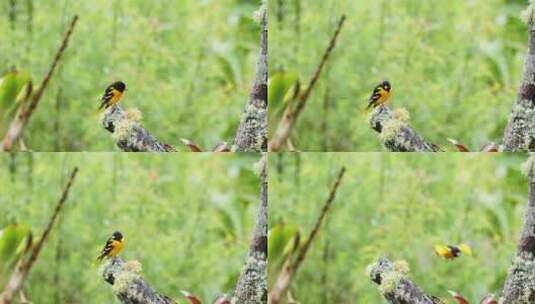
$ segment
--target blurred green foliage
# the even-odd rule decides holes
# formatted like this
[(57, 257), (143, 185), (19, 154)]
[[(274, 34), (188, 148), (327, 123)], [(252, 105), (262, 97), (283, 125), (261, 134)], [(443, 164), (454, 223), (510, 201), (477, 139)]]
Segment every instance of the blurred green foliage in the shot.
[(380, 142), (367, 123), (367, 118), (362, 112), (375, 85), (386, 79), (392, 83), (394, 94), (391, 103), (392, 108), (405, 107), (411, 114), (411, 124), (425, 137), (438, 144), (447, 145), (446, 138), (456, 138), (475, 149), (490, 141), (499, 141), (502, 137), (521, 74), (523, 58), (527, 50), (527, 27), (520, 21), (520, 13), (528, 3), (523, 0), (452, 0), (446, 4), (440, 1), (402, 0), (398, 1), (382, 0), (336, 0), (314, 1), (292, 0), (284, 1), (270, 0), (270, 73), (284, 71), (298, 74), (303, 83), (310, 79), (317, 66), (341, 15), (346, 14), (347, 18), (336, 48), (293, 134), (293, 142), (297, 149), (305, 151), (383, 151)]
[(122, 102), (124, 107), (137, 107), (142, 111), (146, 128), (164, 141), (178, 146), (179, 138), (189, 138), (203, 146), (211, 147), (218, 141), (232, 139), (240, 119), (240, 115), (248, 98), (258, 52), (259, 26), (253, 19), (261, 0), (159, 0), (155, 1), (85, 0), (80, 1), (60, 0), (21, 0), (17, 1), (3, 1), (0, 5), (0, 28), (4, 29), (0, 39), (0, 76), (13, 69), (28, 71), (35, 85), (40, 82), (48, 68), (73, 15), (79, 13), (80, 19), (58, 71), (54, 76), (25, 134), (25, 139), (29, 148), (38, 151), (112, 151), (117, 149), (108, 133), (100, 127), (96, 110), (105, 87), (116, 80), (123, 80), (127, 85), (128, 92)]
[(229, 155), (189, 154), (179, 158), (170, 156), (108, 153), (41, 153), (37, 154), (0, 154), (0, 182), (3, 186), (0, 191), (0, 228), (15, 223), (28, 225), (38, 238), (52, 213), (72, 167), (78, 165), (80, 170), (65, 206), (25, 286), (25, 292), (30, 300), (40, 303), (115, 303), (110, 286), (99, 277), (94, 261), (109, 235), (119, 229), (126, 238), (126, 246), (121, 256), (128, 260), (138, 260), (143, 264), (143, 277), (159, 291), (171, 297), (180, 297), (180, 290), (187, 290), (210, 303), (216, 295), (232, 292), (247, 254), (254, 225), (259, 197), (259, 179), (254, 171), (254, 163), (259, 159), (255, 154)]
[[(455, 290), (477, 303), (486, 294), (499, 292), (516, 249), (528, 197), (528, 181), (519, 168), (527, 156), (522, 154), (495, 155), (483, 154), (427, 155), (420, 154), (326, 153), (289, 154), (285, 152), (270, 161), (269, 193), (271, 238), (275, 229), (282, 223), (287, 227), (297, 225), (303, 238), (308, 234), (320, 211), (340, 167), (346, 165), (347, 171), (332, 207), (291, 289), (294, 297), (299, 303), (385, 303), (375, 285), (367, 276), (366, 267), (382, 255), (394, 260), (406, 260), (411, 268), (410, 277), (429, 293), (448, 299), (447, 290)], [(456, 244), (463, 242), (472, 245), (474, 256), (464, 256), (452, 261), (446, 261), (436, 256), (432, 249), (435, 244)], [(269, 258), (270, 262), (280, 258), (280, 254)], [(270, 282), (275, 271), (270, 267)]]
[(32, 243), (32, 234), (29, 226), (16, 224), (11, 224), (0, 230), (0, 288), (5, 286), (18, 260), (30, 247)]

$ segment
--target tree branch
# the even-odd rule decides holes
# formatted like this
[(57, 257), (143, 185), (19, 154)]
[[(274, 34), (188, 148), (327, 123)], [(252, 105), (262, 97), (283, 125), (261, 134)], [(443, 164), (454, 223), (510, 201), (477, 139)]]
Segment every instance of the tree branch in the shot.
[(158, 294), (155, 290), (142, 279), (141, 274), (141, 264), (136, 261), (132, 261), (124, 262), (121, 258), (115, 257), (115, 258), (106, 260), (102, 270), (102, 278), (111, 285), (114, 293), (119, 300), (124, 304), (172, 304), (176, 303), (175, 301), (166, 296)]
[(379, 135), (384, 145), (389, 151), (396, 152), (435, 152), (440, 151), (438, 147), (428, 142), (413, 129), (403, 120), (395, 117), (394, 113), (387, 107), (383, 105), (375, 108), (371, 114), (369, 122), (373, 130), (380, 134)]
[(525, 60), (522, 80), (518, 91), (517, 98), (513, 106), (508, 123), (504, 133), (503, 144), (503, 151), (508, 152), (518, 151), (535, 150), (535, 24), (533, 16), (533, 3), (528, 8), (527, 12), (530, 19), (528, 22), (529, 33), (528, 44), (528, 53)]
[(43, 246), (66, 200), (67, 200), (70, 189), (74, 181), (78, 171), (76, 166), (72, 171), (67, 184), (46, 227), (38, 241), (30, 250), (28, 258), (25, 256), (21, 257), (10, 278), (4, 290), (0, 295), (0, 304), (10, 304), (21, 289), (32, 267), (36, 261)]
[(69, 40), (72, 33), (78, 20), (78, 15), (75, 15), (72, 20), (60, 47), (56, 53), (53, 61), (43, 80), (35, 93), (30, 98), (30, 103), (28, 108), (24, 109), (25, 103), (21, 103), (16, 115), (10, 125), (1, 143), (1, 149), (4, 151), (9, 151), (13, 148), (14, 144), (21, 135), (30, 118), (37, 107), (45, 89), (46, 89), (49, 82), (64, 52), (68, 45)]
[(118, 105), (113, 105), (104, 110), (101, 119), (102, 126), (108, 131), (113, 134), (119, 148), (126, 152), (171, 152), (175, 149), (168, 144), (162, 143), (142, 127), (140, 123), (141, 115), (139, 111), (135, 110), (131, 110), (131, 112), (125, 111)]
[(281, 302), (282, 298), (286, 293), (292, 282), (298, 270), (304, 261), (312, 243), (320, 229), (322, 223), (334, 200), (335, 199), (337, 190), (346, 171), (345, 167), (342, 167), (330, 191), (329, 196), (324, 204), (320, 214), (304, 244), (298, 249), (297, 256), (293, 261), (293, 255), (290, 256), (283, 266), (282, 270), (274, 284), (273, 288), (269, 293), (269, 300), (271, 304), (277, 304)]
[(261, 35), (261, 48), (256, 69), (256, 75), (248, 103), (242, 115), (239, 127), (238, 127), (234, 141), (235, 149), (240, 152), (258, 152), (267, 150), (267, 107), (268, 103), (267, 98), (268, 62), (268, 28), (267, 9), (264, 4), (260, 9), (261, 20), (260, 22), (262, 30)]
[[(382, 257), (374, 264), (369, 267), (368, 271), (370, 279), (377, 284), (380, 292), (389, 303), (394, 304), (438, 304), (443, 302), (433, 296), (426, 295), (422, 289), (420, 288), (406, 276), (406, 272), (408, 272), (408, 267), (396, 267), (387, 258)], [(403, 261), (400, 265), (406, 265)]]
[(287, 106), (274, 134), (269, 143), (269, 151), (278, 152), (286, 142), (290, 136), (299, 116), (304, 109), (310, 96), (312, 91), (316, 84), (326, 63), (334, 49), (338, 38), (344, 24), (346, 17), (344, 14), (340, 19), (337, 28), (333, 35), (327, 48), (324, 53), (319, 65), (316, 70), (304, 92), (299, 97), (295, 109), (293, 109), (291, 103)]
[(261, 182), (260, 197), (260, 204), (257, 215), (256, 226), (246, 262), (243, 268), (234, 293), (234, 303), (247, 304), (260, 304), (267, 303), (267, 258), (268, 204), (268, 189), (267, 164), (267, 154), (264, 153), (260, 161), (262, 167), (260, 175)]
[(522, 232), (515, 257), (511, 266), (503, 289), (501, 303), (507, 303), (526, 304), (535, 302), (535, 285), (532, 283), (535, 282), (535, 187), (534, 156), (532, 154), (526, 163), (529, 179), (529, 199)]

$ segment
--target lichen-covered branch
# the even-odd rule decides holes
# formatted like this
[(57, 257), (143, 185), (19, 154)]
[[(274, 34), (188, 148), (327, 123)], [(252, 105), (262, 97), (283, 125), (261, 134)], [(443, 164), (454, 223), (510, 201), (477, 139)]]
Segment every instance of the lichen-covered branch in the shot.
[(276, 280), (273, 287), (269, 292), (269, 298), (270, 304), (280, 304), (287, 292), (297, 272), (304, 261), (313, 241), (317, 235), (324, 219), (330, 209), (331, 206), (334, 201), (339, 186), (346, 171), (345, 167), (342, 167), (338, 174), (337, 178), (331, 189), (328, 197), (324, 204), (320, 214), (316, 220), (314, 225), (306, 240), (300, 247), (296, 254), (296, 256), (290, 255), (284, 264), (282, 270)]
[[(31, 85), (27, 85), (29, 90), (24, 102), (21, 102), (20, 106), (7, 131), (1, 143), (1, 150), (6, 151), (12, 150), (14, 145), (21, 136), (33, 113), (37, 107), (45, 89), (46, 89), (48, 84), (56, 69), (68, 45), (69, 40), (78, 20), (78, 15), (75, 15), (72, 20), (60, 46), (46, 74), (35, 93), (31, 94)], [(25, 103), (29, 100), (29, 104)]]
[(269, 151), (276, 152), (282, 149), (283, 145), (287, 142), (297, 122), (297, 120), (304, 109), (308, 101), (312, 91), (315, 87), (327, 62), (336, 46), (337, 40), (345, 22), (347, 16), (343, 15), (339, 21), (336, 29), (321, 59), (319, 64), (305, 90), (298, 98), (295, 108), (291, 105), (287, 106), (272, 138), (270, 138), (269, 147)]
[(268, 62), (268, 22), (266, 5), (264, 3), (259, 11), (260, 16), (261, 32), (260, 52), (256, 68), (256, 75), (249, 99), (241, 118), (240, 124), (237, 130), (234, 142), (235, 150), (241, 152), (252, 152), (267, 151), (267, 107), (268, 103), (267, 98)]
[(383, 257), (380, 257), (377, 262), (369, 266), (368, 271), (369, 278), (378, 285), (378, 288), (380, 292), (389, 303), (394, 304), (437, 304), (441, 303), (439, 299), (433, 296), (428, 295), (407, 277), (408, 271), (407, 263), (403, 261), (392, 263), (387, 259)]
[(23, 285), (32, 267), (36, 261), (51, 231), (54, 224), (68, 197), (70, 189), (74, 181), (78, 171), (76, 166), (71, 173), (68, 181), (49, 221), (42, 234), (35, 245), (33, 245), (27, 255), (22, 256), (18, 262), (6, 285), (4, 290), (0, 295), (0, 304), (10, 304), (18, 293), (22, 290)]
[(387, 106), (379, 106), (374, 109), (369, 118), (369, 122), (372, 128), (377, 132), (385, 147), (392, 152), (435, 152), (440, 151), (438, 147), (428, 142), (407, 124), (408, 116), (402, 109), (400, 114), (396, 115)]
[(113, 292), (120, 301), (124, 304), (173, 304), (177, 302), (168, 297), (157, 293), (152, 287), (145, 282), (141, 276), (141, 264), (136, 261), (129, 261), (125, 262), (121, 258), (115, 257), (106, 261), (101, 270), (103, 279), (111, 285)]
[(101, 117), (102, 126), (112, 134), (117, 143), (117, 146), (122, 150), (126, 152), (170, 152), (174, 150), (170, 145), (162, 143), (142, 127), (140, 122), (141, 118), (141, 113), (137, 110), (134, 109), (125, 111), (118, 105), (113, 105), (105, 109)]
[(512, 108), (508, 123), (504, 133), (502, 150), (506, 152), (521, 151), (535, 151), (535, 37), (534, 4), (530, 4), (525, 13), (527, 20), (529, 32), (528, 45), (528, 53), (525, 59), (521, 83), (518, 91), (517, 98)]
[(256, 225), (248, 256), (243, 268), (234, 293), (233, 303), (248, 304), (263, 304), (267, 303), (267, 248), (268, 214), (268, 183), (266, 165), (267, 167), (267, 155), (263, 154), (261, 161), (261, 170), (260, 177), (261, 181), (260, 198), (260, 204), (257, 215)]
[(522, 232), (515, 257), (509, 271), (504, 287), (500, 303), (509, 303), (522, 304), (535, 303), (535, 184), (534, 157), (532, 154), (524, 165), (529, 177), (529, 194), (528, 207), (526, 213)]

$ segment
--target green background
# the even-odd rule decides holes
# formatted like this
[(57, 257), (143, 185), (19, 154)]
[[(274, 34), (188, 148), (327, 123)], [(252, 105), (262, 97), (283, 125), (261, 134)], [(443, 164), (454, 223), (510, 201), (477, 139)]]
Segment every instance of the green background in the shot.
[(154, 1), (136, 0), (84, 0), (80, 1), (62, 0), (15, 0), (15, 19), (10, 19), (9, 0), (0, 3), (0, 75), (12, 68), (30, 73), (35, 85), (41, 81), (48, 68), (73, 15), (79, 14), (80, 18), (57, 72), (49, 85), (24, 137), (29, 148), (38, 151), (117, 151), (112, 138), (100, 125), (96, 109), (106, 86), (116, 80), (123, 80), (127, 85), (127, 93), (122, 101), (124, 108), (134, 107), (142, 110), (144, 126), (159, 139), (182, 150), (179, 138), (191, 139), (206, 148), (210, 148), (220, 141), (232, 141), (241, 113), (248, 99), (259, 48), (260, 29), (254, 18), (254, 12), (259, 8), (260, 0), (158, 0)]
[(40, 236), (58, 200), (71, 168), (77, 164), (80, 170), (65, 206), (24, 287), (27, 297), (35, 303), (115, 303), (111, 287), (100, 278), (94, 262), (100, 250), (113, 231), (120, 230), (126, 238), (126, 246), (120, 257), (129, 260), (137, 260), (142, 262), (144, 279), (161, 293), (179, 299), (181, 290), (186, 290), (201, 297), (207, 304), (219, 294), (232, 292), (247, 254), (258, 207), (260, 182), (253, 165), (260, 158), (252, 153), (235, 156), (190, 154), (179, 157), (98, 153), (86, 154), (41, 153), (37, 154), (0, 154), (0, 228), (12, 223), (30, 224), (35, 237)]
[(396, 0), (336, 0), (314, 1), (292, 0), (284, 1), (270, 0), (270, 73), (284, 71), (298, 74), (302, 87), (306, 86), (316, 68), (342, 13), (348, 16), (335, 49), (300, 119), (292, 138), (296, 149), (303, 151), (383, 151), (380, 141), (367, 122), (367, 117), (363, 112), (373, 88), (384, 79), (390, 80), (394, 94), (390, 104), (392, 108), (406, 108), (411, 114), (410, 125), (431, 142), (448, 147), (447, 138), (456, 138), (476, 151), (490, 141), (500, 141), (517, 91), (524, 56), (527, 51), (527, 27), (520, 19), (520, 12), (528, 6), (526, 0), (456, 0), (448, 1)]
[[(344, 153), (312, 154), (280, 154), (271, 159), (269, 173), (270, 229), (281, 223), (298, 225), (301, 235), (301, 241), (305, 239), (316, 219), (341, 166), (347, 166), (347, 171), (332, 207), (291, 288), (294, 298), (301, 303), (385, 303), (375, 285), (366, 275), (366, 267), (382, 255), (394, 260), (406, 260), (411, 268), (410, 277), (428, 293), (449, 300), (448, 290), (458, 291), (476, 304), (486, 294), (500, 292), (516, 249), (528, 196), (528, 182), (521, 172), (521, 165), (527, 156), (522, 154), (498, 155), (481, 154), (429, 155), (374, 154), (368, 153), (348, 154)], [(457, 244), (461, 242), (470, 244), (474, 252), (474, 256), (464, 256), (452, 261), (446, 261), (436, 256), (433, 250), (435, 244)], [(278, 258), (270, 255), (270, 264)], [(271, 281), (275, 274), (273, 270), (269, 275)]]

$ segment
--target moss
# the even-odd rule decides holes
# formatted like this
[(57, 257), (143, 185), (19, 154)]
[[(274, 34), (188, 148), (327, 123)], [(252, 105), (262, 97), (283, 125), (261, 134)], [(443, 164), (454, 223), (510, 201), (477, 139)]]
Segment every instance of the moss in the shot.
[(254, 12), (253, 13), (253, 20), (259, 24), (261, 24), (262, 18), (266, 9), (266, 1), (264, 0), (262, 1), (262, 5)]
[(383, 126), (382, 131), (379, 135), (379, 136), (383, 142), (392, 141), (397, 137), (401, 128), (405, 125), (402, 121), (396, 119), (392, 119), (387, 121), (383, 122)]
[(533, 303), (533, 299), (535, 298), (535, 262), (533, 261), (533, 257), (531, 253), (527, 253), (523, 255), (516, 256), (508, 272), (513, 275), (512, 282), (508, 285), (509, 290), (508, 294), (512, 294), (520, 296), (518, 304), (524, 304)]
[(526, 9), (522, 11), (520, 15), (520, 19), (526, 24), (528, 25), (533, 23), (533, 20), (535, 8), (535, 2), (534, 0), (530, 0), (529, 3), (529, 4)]
[(410, 113), (404, 108), (398, 108), (394, 110), (392, 116), (396, 119), (403, 122), (408, 122), (410, 119)]
[(398, 272), (394, 271), (390, 271), (390, 272), (383, 273), (381, 283), (378, 288), (381, 293), (381, 294), (386, 295), (394, 293), (404, 275)]
[(140, 262), (136, 260), (132, 260), (134, 261), (127, 261), (124, 265), (123, 267), (125, 271), (127, 271), (135, 273), (139, 275), (142, 271), (142, 266)]
[(140, 110), (136, 108), (130, 108), (125, 111), (126, 118), (130, 120), (138, 123), (141, 122), (142, 118), (142, 114)]
[(398, 260), (397, 262), (396, 260), (393, 264), (394, 271), (398, 272), (404, 275), (408, 274), (410, 270), (409, 263), (404, 260)]
[[(123, 271), (118, 272), (115, 276), (115, 280), (112, 289), (114, 293), (119, 294), (125, 294), (128, 289), (134, 284), (136, 280), (140, 278), (141, 267), (141, 263), (137, 261), (127, 261), (123, 266)], [(140, 295), (140, 299), (143, 297)]]
[(529, 177), (533, 172), (534, 167), (535, 163), (534, 161), (534, 157), (533, 153), (530, 153), (530, 157), (521, 165), (521, 171), (525, 176)]
[(115, 140), (120, 141), (125, 140), (130, 137), (131, 134), (134, 128), (137, 124), (136, 122), (129, 119), (122, 119), (116, 123), (114, 132), (112, 135)]

